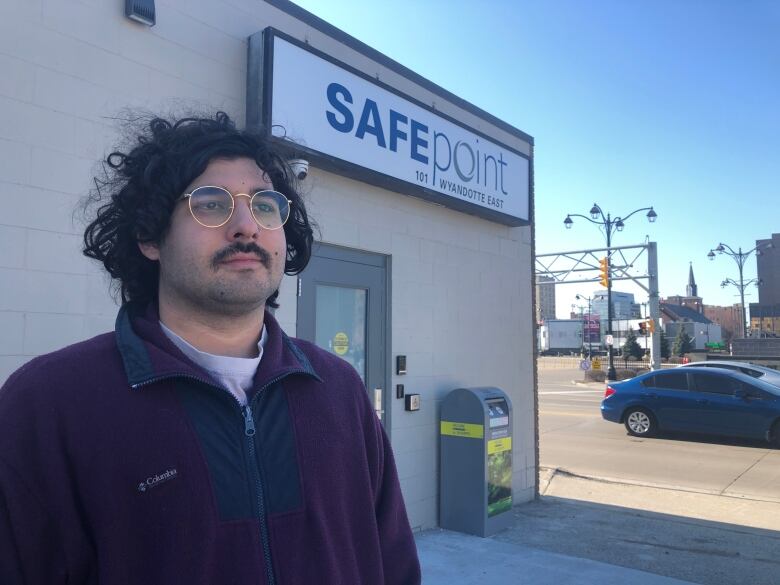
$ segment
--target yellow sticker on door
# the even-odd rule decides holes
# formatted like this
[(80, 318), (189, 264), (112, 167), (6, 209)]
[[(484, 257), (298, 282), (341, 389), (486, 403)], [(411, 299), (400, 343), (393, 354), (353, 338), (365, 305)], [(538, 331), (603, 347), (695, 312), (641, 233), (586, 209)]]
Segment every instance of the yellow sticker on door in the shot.
[(347, 335), (343, 332), (339, 332), (334, 336), (332, 344), (333, 349), (335, 353), (341, 356), (345, 355), (348, 351), (349, 347), (349, 340)]

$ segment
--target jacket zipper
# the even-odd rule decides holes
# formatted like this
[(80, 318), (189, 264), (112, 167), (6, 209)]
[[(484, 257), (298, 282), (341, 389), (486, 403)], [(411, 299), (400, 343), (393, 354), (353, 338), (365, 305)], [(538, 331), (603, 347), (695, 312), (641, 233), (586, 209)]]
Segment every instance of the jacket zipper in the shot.
[(270, 546), (267, 527), (265, 506), (264, 489), (262, 478), (257, 460), (256, 448), (254, 439), (256, 432), (252, 412), (251, 405), (246, 405), (243, 409), (244, 416), (245, 432), (249, 449), (249, 460), (248, 464), (255, 483), (256, 501), (257, 512), (260, 524), (260, 532), (264, 558), (265, 562), (268, 585), (273, 585), (275, 581), (271, 561)]
[(299, 369), (289, 371), (265, 383), (258, 391), (250, 404), (243, 405), (226, 389), (215, 385), (211, 382), (199, 377), (183, 373), (168, 374), (150, 379), (130, 386), (134, 389), (169, 378), (181, 377), (198, 381), (210, 387), (232, 396), (244, 422), (244, 432), (247, 439), (250, 455), (248, 465), (253, 473), (254, 477), (257, 496), (257, 509), (260, 525), (260, 529), (264, 560), (265, 560), (268, 585), (275, 585), (275, 578), (272, 563), (266, 516), (263, 480), (259, 469), (254, 438), (256, 431), (252, 410), (252, 403), (257, 403), (258, 407), (266, 389), (289, 375), (298, 373), (309, 374), (306, 370)]
[(268, 585), (275, 585), (275, 578), (273, 570), (267, 524), (263, 482), (257, 460), (254, 437), (256, 432), (252, 411), (252, 404), (256, 403), (259, 408), (266, 389), (289, 375), (297, 373), (309, 373), (304, 370), (293, 370), (285, 373), (265, 383), (258, 391), (250, 403), (243, 408), (245, 432), (248, 441), (250, 456), (250, 467), (254, 473), (257, 491), (257, 505), (260, 524), (261, 539), (266, 566)]

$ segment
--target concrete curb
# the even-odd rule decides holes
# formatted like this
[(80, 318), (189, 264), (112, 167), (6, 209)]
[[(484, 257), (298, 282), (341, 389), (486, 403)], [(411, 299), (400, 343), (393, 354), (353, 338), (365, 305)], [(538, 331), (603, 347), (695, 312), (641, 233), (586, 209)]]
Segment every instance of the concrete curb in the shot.
[(602, 389), (606, 387), (606, 382), (585, 382), (574, 380), (572, 380), (572, 384), (576, 386), (592, 388), (597, 389)]
[[(759, 497), (753, 495), (730, 492), (724, 492), (716, 490), (697, 489), (686, 486), (632, 480), (623, 478), (601, 477), (584, 475), (562, 468), (556, 467), (552, 468), (540, 466), (540, 495), (545, 495), (545, 490), (556, 476), (562, 476), (582, 480), (622, 486), (631, 486), (687, 493), (708, 495), (741, 500), (770, 503), (780, 503), (780, 497), (774, 498), (769, 496)], [(543, 491), (541, 478), (547, 476), (545, 488)]]
[(775, 531), (780, 522), (780, 498), (697, 489), (686, 486), (678, 486), (635, 481), (617, 478), (589, 477), (558, 468), (540, 468), (540, 495), (545, 497), (573, 499), (592, 504), (617, 505), (643, 512), (659, 513), (712, 522), (716, 522)]

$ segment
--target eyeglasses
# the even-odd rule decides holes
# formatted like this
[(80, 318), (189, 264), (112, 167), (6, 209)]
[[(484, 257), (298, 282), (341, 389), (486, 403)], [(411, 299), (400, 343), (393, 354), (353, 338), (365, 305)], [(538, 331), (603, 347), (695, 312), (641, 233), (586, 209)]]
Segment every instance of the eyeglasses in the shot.
[(274, 230), (281, 228), (289, 218), (291, 201), (278, 191), (268, 190), (259, 191), (251, 195), (241, 193), (234, 195), (224, 188), (217, 186), (201, 186), (181, 196), (179, 200), (187, 198), (191, 214), (196, 221), (205, 227), (216, 228), (226, 224), (232, 216), (235, 206), (235, 197), (250, 197), (249, 207), (254, 219), (263, 229)]

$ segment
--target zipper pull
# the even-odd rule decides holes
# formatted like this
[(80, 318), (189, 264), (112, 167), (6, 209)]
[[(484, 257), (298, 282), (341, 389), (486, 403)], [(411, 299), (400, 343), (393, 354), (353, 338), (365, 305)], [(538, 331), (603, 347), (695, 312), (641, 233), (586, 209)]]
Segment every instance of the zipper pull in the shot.
[(251, 407), (248, 405), (244, 407), (245, 428), (245, 432), (246, 436), (254, 436), (256, 432), (252, 414)]

